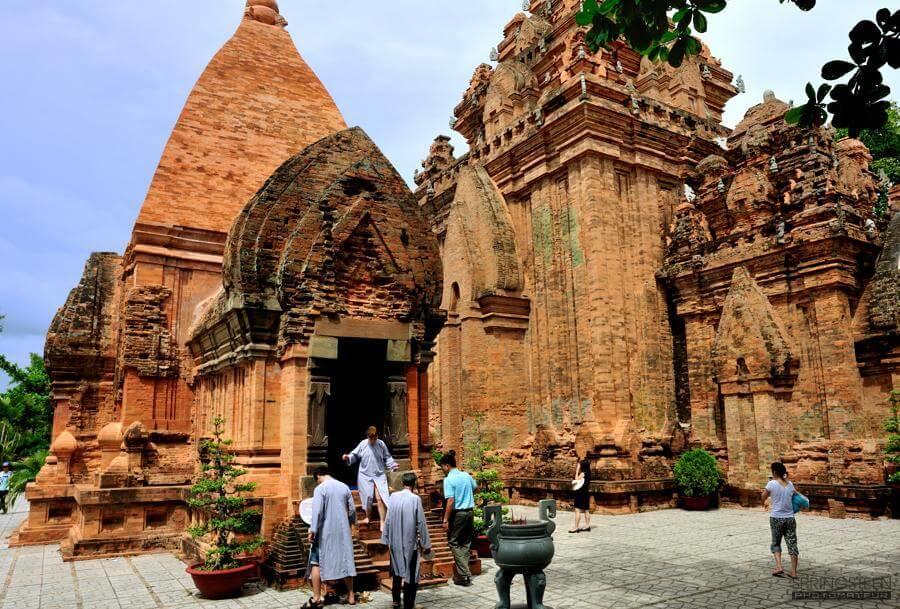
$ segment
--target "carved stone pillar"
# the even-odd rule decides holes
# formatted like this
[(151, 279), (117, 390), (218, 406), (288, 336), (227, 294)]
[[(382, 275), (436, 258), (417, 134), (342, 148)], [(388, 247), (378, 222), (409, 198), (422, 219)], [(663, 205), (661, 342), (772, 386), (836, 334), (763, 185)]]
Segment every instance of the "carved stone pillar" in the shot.
[(388, 409), (386, 425), (386, 436), (396, 459), (409, 459), (409, 441), (407, 399), (408, 390), (405, 376), (389, 376), (387, 380), (388, 398)]
[(419, 421), (418, 428), (419, 432), (418, 443), (423, 454), (430, 453), (432, 446), (430, 431), (429, 377), (428, 370), (435, 357), (433, 340), (423, 344), (417, 354), (416, 361), (418, 368), (419, 411), (418, 415)]
[(310, 378), (308, 397), (308, 447), (307, 470), (310, 475), (319, 467), (327, 465), (328, 438), (326, 429), (328, 401), (331, 395), (331, 378), (315, 374)]

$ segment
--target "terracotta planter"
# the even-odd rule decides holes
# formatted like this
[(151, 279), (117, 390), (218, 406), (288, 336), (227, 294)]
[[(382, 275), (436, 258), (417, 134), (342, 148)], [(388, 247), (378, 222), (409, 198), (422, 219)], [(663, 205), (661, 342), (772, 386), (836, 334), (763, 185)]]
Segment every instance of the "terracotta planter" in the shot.
[(703, 511), (708, 510), (712, 506), (713, 500), (713, 496), (691, 497), (681, 497), (681, 505), (683, 509), (691, 511)]
[(258, 565), (254, 562), (249, 562), (237, 568), (219, 571), (204, 571), (198, 570), (203, 564), (197, 564), (185, 570), (191, 575), (195, 585), (203, 598), (215, 600), (235, 598), (241, 595), (243, 585), (256, 574)]
[(479, 558), (492, 558), (490, 539), (485, 534), (481, 534), (476, 536), (473, 542), (473, 548), (476, 552)]

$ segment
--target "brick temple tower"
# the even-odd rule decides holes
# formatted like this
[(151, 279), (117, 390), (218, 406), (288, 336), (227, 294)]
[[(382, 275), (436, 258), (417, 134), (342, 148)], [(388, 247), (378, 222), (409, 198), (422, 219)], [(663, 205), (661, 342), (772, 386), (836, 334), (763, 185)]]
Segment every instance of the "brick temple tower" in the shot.
[(680, 435), (673, 352), (673, 329), (665, 294), (656, 276), (665, 258), (663, 235), (683, 190), (682, 174), (698, 161), (719, 148), (716, 140), (728, 134), (720, 124), (724, 103), (736, 93), (731, 76), (706, 49), (679, 70), (651, 63), (621, 44), (610, 52), (591, 53), (574, 19), (581, 3), (577, 0), (534, 1), (505, 27), (503, 40), (491, 54), (496, 64), (478, 66), (450, 125), (467, 139), (469, 151), (454, 159), (448, 138), (437, 138), (417, 180), (419, 197), (442, 240), (445, 269), (444, 306), (451, 316), (439, 340), (434, 402), (440, 404), (440, 420), (434, 419), (445, 448), (465, 445), (465, 410), (484, 415), (484, 426), (496, 448), (510, 450), (511, 484), (524, 493), (545, 493), (543, 478), (569, 479), (574, 447), (592, 455), (612, 508), (626, 508), (637, 494), (668, 501), (669, 489), (654, 479), (669, 477), (664, 458)]
[(431, 431), (445, 450), (485, 440), (499, 451), (508, 489), (525, 497), (566, 496), (578, 455), (592, 460), (597, 506), (614, 512), (673, 505), (672, 462), (689, 445), (713, 449), (727, 475), (729, 495), (745, 500), (761, 486), (770, 461), (784, 459), (817, 507), (882, 514), (886, 495), (880, 449), (884, 398), (897, 383), (896, 286), (896, 224), (873, 219), (878, 187), (868, 167), (868, 150), (857, 140), (834, 141), (833, 129), (804, 132), (783, 122), (788, 105), (769, 95), (732, 132), (721, 124), (723, 107), (737, 92), (732, 76), (706, 48), (678, 69), (649, 61), (621, 44), (592, 54), (575, 19), (581, 0), (534, 0), (508, 23), (489, 63), (478, 66), (449, 124), (467, 140), (468, 151), (456, 158), (448, 136), (435, 139), (416, 179), (418, 198), (440, 240), (444, 269), (443, 306), (450, 316), (438, 338), (432, 388)]
[(220, 290), (226, 234), (243, 206), (283, 161), (321, 138), (346, 128), (340, 113), (323, 85), (297, 52), (275, 0), (249, 0), (238, 30), (214, 57), (194, 87), (173, 130), (139, 214), (125, 255), (93, 254), (82, 279), (54, 320), (47, 339), (46, 357), (53, 388), (55, 415), (51, 454), (36, 483), (29, 488), (30, 515), (14, 542), (23, 543), (64, 539), (64, 551), (68, 556), (97, 555), (176, 544), (185, 525), (184, 490), (195, 472), (196, 448), (192, 443), (192, 368), (186, 341), (196, 307)]
[(730, 492), (745, 502), (753, 502), (770, 474), (769, 463), (781, 459), (817, 506), (841, 515), (845, 510), (871, 514), (882, 513), (886, 495), (881, 449), (885, 396), (897, 386), (896, 329), (898, 261), (890, 249), (897, 231), (888, 227), (889, 212), (878, 221), (874, 213), (880, 190), (868, 166), (871, 157), (861, 141), (836, 138), (830, 127), (807, 130), (785, 124), (783, 117), (789, 106), (767, 91), (764, 100), (750, 109), (729, 137), (726, 148), (700, 162), (687, 178), (697, 196), (678, 205), (670, 233), (664, 270), (675, 311), (684, 324), (687, 379), (681, 379), (689, 396), (693, 438), (726, 459)]

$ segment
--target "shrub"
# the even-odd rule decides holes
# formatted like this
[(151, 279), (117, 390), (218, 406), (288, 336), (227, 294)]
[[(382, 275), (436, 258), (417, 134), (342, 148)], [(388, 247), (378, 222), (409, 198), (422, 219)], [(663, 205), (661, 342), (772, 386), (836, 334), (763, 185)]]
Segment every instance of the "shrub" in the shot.
[(200, 451), (208, 460), (203, 463), (200, 475), (192, 488), (188, 503), (191, 508), (204, 512), (207, 516), (204, 524), (188, 529), (192, 538), (198, 539), (211, 535), (212, 545), (206, 553), (206, 561), (200, 569), (207, 571), (220, 571), (240, 566), (239, 556), (253, 553), (263, 545), (263, 539), (259, 535), (260, 511), (246, 508), (250, 499), (244, 495), (255, 490), (256, 483), (240, 483), (236, 481), (247, 472), (233, 466), (234, 456), (230, 451), (231, 441), (222, 439), (224, 420), (217, 417), (214, 421), (213, 439), (202, 441)]
[(45, 449), (36, 451), (35, 453), (23, 459), (12, 464), (12, 469), (13, 473), (10, 481), (9, 492), (7, 499), (7, 507), (12, 508), (20, 496), (25, 492), (27, 485), (35, 480), (46, 460), (49, 451)]
[(694, 449), (684, 453), (678, 460), (674, 467), (674, 475), (675, 483), (682, 495), (686, 497), (701, 497), (713, 495), (719, 488), (723, 480), (715, 458), (704, 449)]
[[(900, 391), (893, 390), (887, 400), (892, 415), (885, 421), (884, 428), (889, 434), (887, 444), (885, 450), (885, 461), (891, 463), (900, 464)], [(890, 476), (888, 481), (891, 483), (900, 483), (900, 471), (896, 471)]]
[[(485, 530), (484, 509), (487, 505), (494, 504), (504, 505), (508, 503), (508, 499), (503, 493), (504, 485), (499, 472), (488, 466), (501, 463), (499, 457), (488, 455), (492, 448), (491, 444), (486, 440), (486, 435), (482, 427), (484, 416), (478, 415), (467, 423), (465, 433), (465, 462), (467, 467), (472, 474), (477, 484), (474, 496), (475, 507), (473, 512), (476, 534), (484, 534)], [(503, 508), (503, 515), (507, 516), (508, 510)]]
[[(503, 493), (504, 485), (498, 471), (494, 469), (484, 469), (475, 473), (474, 477), (478, 486), (474, 494), (474, 499), (476, 506), (473, 512), (475, 529), (478, 534), (483, 534), (486, 529), (484, 517), (484, 508), (489, 505), (504, 505), (508, 503), (508, 499)], [(505, 517), (508, 511), (505, 507), (502, 512)]]

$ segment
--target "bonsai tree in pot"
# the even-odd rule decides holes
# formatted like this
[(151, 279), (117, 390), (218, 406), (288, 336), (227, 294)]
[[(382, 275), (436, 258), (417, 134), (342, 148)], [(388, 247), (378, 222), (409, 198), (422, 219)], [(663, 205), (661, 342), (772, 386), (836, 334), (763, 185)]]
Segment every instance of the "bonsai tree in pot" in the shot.
[(237, 480), (247, 472), (234, 466), (234, 455), (230, 452), (231, 441), (223, 439), (224, 420), (217, 417), (214, 421), (213, 437), (201, 443), (200, 451), (204, 458), (200, 473), (190, 492), (188, 505), (205, 516), (197, 526), (189, 527), (188, 532), (194, 540), (209, 541), (205, 562), (187, 569), (202, 596), (211, 599), (234, 598), (240, 594), (243, 584), (256, 573), (257, 564), (244, 558), (260, 549), (265, 540), (258, 536), (261, 513), (248, 507), (250, 499), (245, 495), (255, 490), (255, 483), (242, 483)]
[[(503, 494), (504, 485), (499, 472), (491, 466), (501, 463), (501, 458), (489, 454), (493, 448), (487, 440), (483, 428), (484, 416), (478, 415), (468, 423), (465, 435), (465, 462), (467, 468), (473, 476), (477, 484), (477, 488), (474, 494), (475, 507), (473, 511), (476, 538), (473, 545), (481, 558), (491, 558), (490, 541), (486, 535), (487, 529), (484, 510), (487, 505), (504, 505), (508, 503), (507, 497)], [(505, 507), (502, 512), (505, 517), (508, 511)]]
[(888, 475), (887, 481), (892, 484), (900, 484), (900, 390), (893, 390), (887, 400), (891, 413), (890, 417), (885, 421), (884, 426), (889, 435), (885, 449), (885, 456), (886, 468)]
[(886, 480), (891, 488), (891, 513), (894, 518), (900, 518), (900, 391), (892, 390), (887, 400), (891, 413), (890, 417), (884, 422), (884, 428), (888, 435), (885, 451), (885, 466)]
[(682, 498), (682, 505), (685, 509), (694, 510), (704, 510), (709, 508), (715, 495), (722, 484), (722, 477), (715, 459), (712, 455), (703, 449), (697, 448), (688, 451), (681, 455), (674, 467), (674, 477), (676, 486)]

